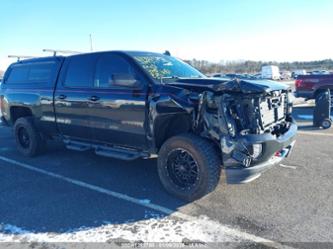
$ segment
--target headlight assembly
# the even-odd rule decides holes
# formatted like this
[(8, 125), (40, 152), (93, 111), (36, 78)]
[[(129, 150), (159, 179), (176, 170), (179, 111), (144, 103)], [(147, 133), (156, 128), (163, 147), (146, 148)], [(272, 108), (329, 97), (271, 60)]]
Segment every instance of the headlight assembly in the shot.
[(263, 148), (262, 144), (253, 144), (251, 150), (251, 155), (253, 159), (257, 159), (261, 156), (263, 151)]

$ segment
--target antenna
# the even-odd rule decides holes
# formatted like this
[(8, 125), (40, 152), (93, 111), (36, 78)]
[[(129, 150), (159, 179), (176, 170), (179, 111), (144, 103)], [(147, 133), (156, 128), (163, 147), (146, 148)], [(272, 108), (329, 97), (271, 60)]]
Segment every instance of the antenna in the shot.
[(53, 56), (55, 56), (58, 54), (56, 53), (69, 54), (79, 54), (82, 52), (67, 50), (63, 50), (47, 49), (43, 49), (43, 52), (49, 52), (53, 53)]
[(169, 56), (171, 56), (171, 52), (170, 54), (169, 50), (166, 50), (164, 53), (164, 55)]
[(93, 52), (93, 45), (92, 34), (89, 34), (90, 40), (90, 51)]
[(16, 58), (18, 62), (23, 58), (23, 59), (27, 59), (36, 58), (34, 56), (30, 56), (20, 55), (8, 55), (8, 58)]

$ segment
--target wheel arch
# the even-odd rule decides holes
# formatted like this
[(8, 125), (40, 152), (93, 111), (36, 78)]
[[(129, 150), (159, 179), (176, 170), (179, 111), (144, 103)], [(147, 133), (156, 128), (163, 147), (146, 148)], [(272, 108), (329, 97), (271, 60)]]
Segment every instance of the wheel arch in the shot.
[(13, 124), (15, 124), (16, 120), (22, 117), (31, 117), (33, 116), (33, 112), (32, 111), (29, 107), (23, 106), (11, 106), (9, 110), (10, 114), (10, 122)]
[(313, 94), (314, 99), (316, 99), (317, 96), (321, 93), (328, 89), (330, 90), (332, 96), (333, 92), (333, 85), (328, 85), (326, 86), (321, 86), (316, 89), (315, 90)]
[(180, 113), (178, 114), (174, 114), (166, 115), (156, 118), (154, 124), (154, 132), (155, 136), (154, 137), (156, 149), (159, 150), (165, 141), (172, 137), (183, 133), (187, 133), (191, 131), (192, 129), (192, 118), (189, 114), (185, 113)]

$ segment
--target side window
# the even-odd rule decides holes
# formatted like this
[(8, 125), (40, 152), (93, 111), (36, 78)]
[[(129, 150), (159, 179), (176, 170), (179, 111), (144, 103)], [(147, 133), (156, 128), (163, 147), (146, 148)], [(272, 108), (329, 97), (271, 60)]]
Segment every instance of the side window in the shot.
[(117, 77), (126, 77), (128, 76), (133, 77), (134, 80), (136, 78), (136, 74), (132, 66), (123, 58), (121, 56), (109, 54), (106, 54), (101, 56), (97, 62), (94, 83), (94, 87), (101, 88), (108, 88), (113, 87), (114, 83), (114, 79)]
[(51, 78), (54, 72), (56, 63), (52, 62), (41, 62), (39, 63), (33, 63), (21, 64), (15, 65), (11, 67), (11, 70), (6, 81), (6, 83), (11, 84), (16, 84), (39, 83), (44, 83), (48, 82)]
[(15, 65), (12, 67), (10, 72), (6, 81), (7, 84), (12, 84), (23, 83), (27, 81), (29, 71), (29, 67), (26, 63), (25, 65)]
[(69, 64), (67, 70), (66, 77), (64, 83), (65, 86), (72, 87), (86, 87), (88, 88), (93, 87), (93, 83), (94, 75), (95, 64), (97, 60), (97, 56), (95, 55), (81, 55), (77, 56), (74, 56), (70, 58)]
[(54, 70), (55, 63), (51, 62), (47, 63), (40, 63), (32, 64), (29, 71), (28, 76), (28, 81), (34, 82), (38, 81), (39, 82), (45, 82), (49, 81)]

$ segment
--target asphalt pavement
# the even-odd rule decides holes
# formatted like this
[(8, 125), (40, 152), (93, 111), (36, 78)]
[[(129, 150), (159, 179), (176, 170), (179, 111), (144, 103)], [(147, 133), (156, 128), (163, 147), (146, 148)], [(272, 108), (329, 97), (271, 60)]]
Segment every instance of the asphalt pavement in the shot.
[[(28, 240), (51, 241), (106, 241), (114, 239), (137, 240), (149, 242), (159, 242), (197, 240), (207, 242), (234, 242), (238, 241), (259, 243), (276, 242), (272, 247), (286, 245), (297, 248), (312, 248), (314, 244), (296, 244), (301, 242), (314, 243), (333, 243), (333, 199), (332, 195), (333, 183), (333, 129), (323, 130), (311, 126), (312, 106), (303, 105), (295, 108), (294, 115), (299, 124), (299, 132), (296, 145), (291, 156), (281, 164), (266, 172), (256, 181), (241, 185), (227, 185), (222, 171), (221, 181), (215, 191), (201, 199), (191, 203), (181, 201), (166, 193), (159, 181), (156, 168), (156, 159), (128, 162), (97, 156), (92, 153), (83, 153), (66, 150), (60, 142), (49, 142), (47, 153), (35, 158), (25, 158), (17, 152), (11, 129), (4, 127), (0, 128), (0, 174), (2, 178), (0, 182), (0, 241), (24, 241)], [(319, 244), (327, 246), (333, 246), (333, 244)], [(232, 245), (239, 248), (237, 244)]]

